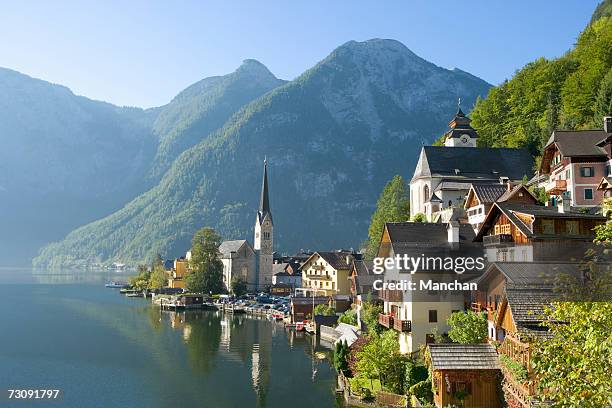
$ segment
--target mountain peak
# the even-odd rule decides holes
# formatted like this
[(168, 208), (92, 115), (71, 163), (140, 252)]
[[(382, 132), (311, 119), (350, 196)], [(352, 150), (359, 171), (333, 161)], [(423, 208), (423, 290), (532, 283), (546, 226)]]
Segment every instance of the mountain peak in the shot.
[(254, 59), (245, 59), (235, 72), (239, 73), (260, 76), (273, 78), (276, 79), (274, 75), (265, 65), (258, 61)]

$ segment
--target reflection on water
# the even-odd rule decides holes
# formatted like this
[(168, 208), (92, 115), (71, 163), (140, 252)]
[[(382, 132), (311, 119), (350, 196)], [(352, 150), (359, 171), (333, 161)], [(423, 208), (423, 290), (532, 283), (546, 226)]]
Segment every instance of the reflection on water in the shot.
[(232, 407), (335, 406), (334, 373), (328, 361), (313, 359), (313, 351), (318, 350), (311, 342), (311, 337), (285, 329), (281, 323), (241, 315), (236, 316), (210, 311), (162, 312), (144, 299), (125, 298), (115, 290), (103, 288), (104, 280), (119, 279), (115, 273), (96, 276), (61, 274), (33, 275), (25, 281), (19, 277), (14, 284), (0, 271), (0, 306), (6, 313), (0, 337), (0, 387), (57, 387), (64, 390), (65, 398), (57, 405), (76, 407), (88, 406), (165, 407), (174, 405)]

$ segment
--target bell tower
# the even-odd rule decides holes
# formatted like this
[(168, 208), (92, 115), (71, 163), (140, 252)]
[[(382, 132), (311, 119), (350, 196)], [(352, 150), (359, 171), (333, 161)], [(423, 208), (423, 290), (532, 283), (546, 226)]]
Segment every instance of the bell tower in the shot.
[(445, 135), (444, 145), (447, 147), (475, 147), (477, 146), (476, 142), (478, 135), (475, 129), (470, 126), (471, 120), (462, 111), (460, 107), (460, 100), (459, 98), (457, 112), (454, 117), (449, 123), (450, 128)]
[(272, 285), (273, 245), (273, 221), (269, 201), (268, 175), (267, 166), (267, 159), (264, 159), (264, 164), (262, 185), (259, 209), (257, 213), (254, 231), (254, 249), (258, 255), (258, 263), (257, 286), (258, 290), (261, 290)]

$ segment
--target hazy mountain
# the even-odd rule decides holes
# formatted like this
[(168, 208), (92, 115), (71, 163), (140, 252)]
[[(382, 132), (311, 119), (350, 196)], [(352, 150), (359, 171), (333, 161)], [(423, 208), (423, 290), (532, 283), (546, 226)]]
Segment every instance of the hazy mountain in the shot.
[(0, 69), (0, 142), (4, 148), (0, 150), (0, 224), (4, 228), (0, 244), (0, 264), (11, 265), (28, 263), (42, 245), (61, 238), (75, 228), (118, 210), (127, 202), (155, 185), (174, 159), (186, 149), (206, 138), (210, 132), (220, 127), (242, 106), (282, 83), (257, 61), (247, 60), (233, 73), (199, 81), (186, 89), (165, 106), (147, 110), (120, 107), (74, 95), (68, 88), (32, 78), (9, 69)]
[(62, 241), (47, 246), (35, 262), (39, 267), (98, 260), (140, 261), (158, 252), (167, 257), (176, 256), (187, 249), (193, 232), (204, 224), (214, 226), (227, 238), (251, 237), (258, 197), (263, 159), (267, 154), (270, 170), (271, 205), (275, 223), (275, 239), (279, 249), (289, 251), (301, 248), (327, 248), (355, 246), (366, 238), (369, 220), (382, 186), (395, 174), (411, 175), (421, 143), (430, 143), (441, 133), (456, 110), (457, 98), (461, 96), (464, 107), (471, 107), (478, 96), (486, 94), (491, 85), (461, 70), (447, 70), (423, 60), (397, 41), (376, 39), (364, 42), (348, 42), (295, 80), (279, 87), (247, 105), (229, 119), (223, 127), (179, 155), (157, 186), (133, 200), (114, 214), (73, 231)]

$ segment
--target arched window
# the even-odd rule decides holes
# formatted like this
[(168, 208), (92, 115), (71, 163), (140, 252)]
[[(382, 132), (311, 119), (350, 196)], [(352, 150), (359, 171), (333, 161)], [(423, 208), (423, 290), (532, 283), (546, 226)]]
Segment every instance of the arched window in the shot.
[(429, 188), (427, 184), (423, 187), (424, 201), (425, 202), (427, 202), (428, 201), (430, 197), (429, 192)]

